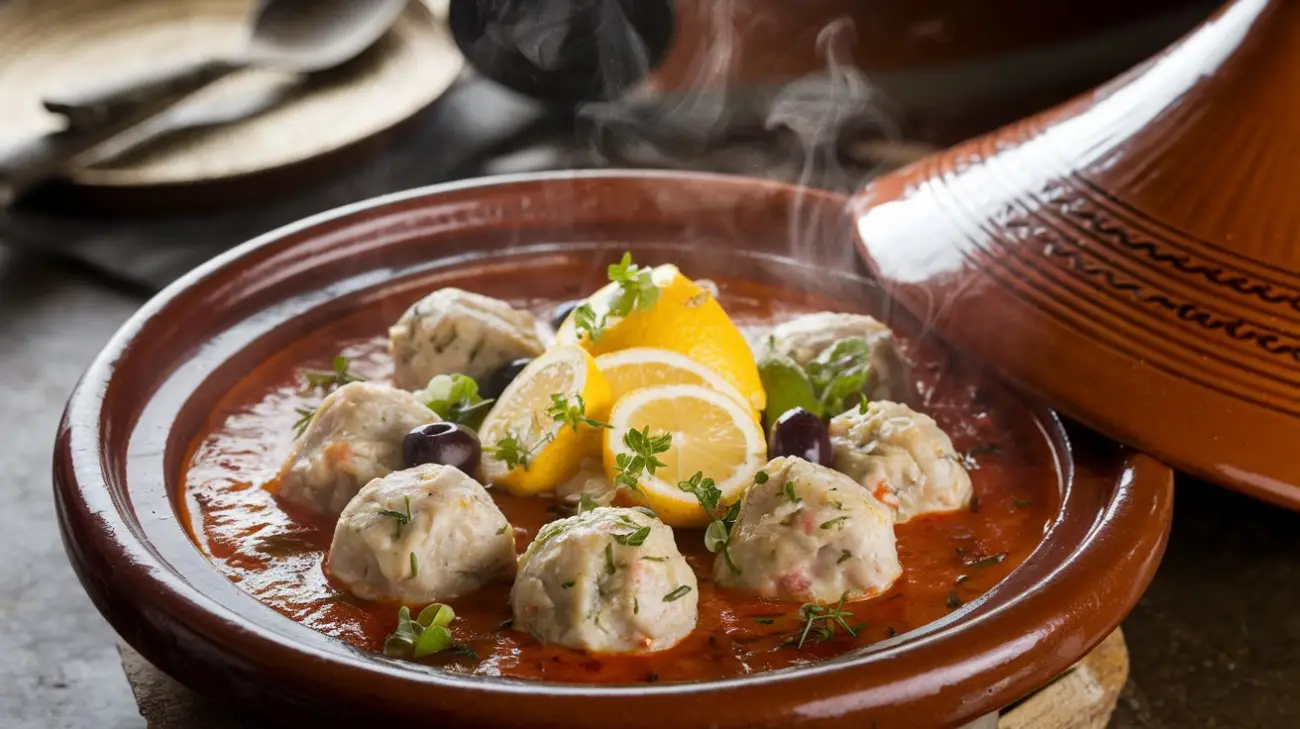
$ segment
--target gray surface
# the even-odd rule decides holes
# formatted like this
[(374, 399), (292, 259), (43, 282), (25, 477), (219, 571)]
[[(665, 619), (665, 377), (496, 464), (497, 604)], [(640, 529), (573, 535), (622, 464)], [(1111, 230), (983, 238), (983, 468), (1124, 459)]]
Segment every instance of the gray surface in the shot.
[[(136, 727), (142, 725), (113, 647), (112, 632), (90, 605), (73, 576), (60, 546), (52, 512), (49, 464), (53, 436), (63, 402), (86, 363), (141, 300), (109, 290), (65, 267), (0, 249), (0, 424), (0, 471), (7, 476), (5, 506), (0, 513), (0, 727)], [(1178, 487), (1175, 524), (1170, 549), (1152, 587), (1124, 626), (1134, 666), (1112, 726), (1121, 729), (1171, 729), (1187, 727), (1300, 727), (1300, 612), (1294, 607), (1300, 583), (1300, 516), (1185, 478)]]
[(140, 301), (99, 288), (74, 275), (0, 248), (0, 433), (0, 473), (4, 473), (4, 507), (0, 509), (0, 726), (16, 729), (87, 727), (114, 729), (144, 726), (122, 673), (111, 630), (84, 595), (69, 566), (59, 540), (53, 510), (49, 464), (53, 439), (64, 401), (89, 360)]

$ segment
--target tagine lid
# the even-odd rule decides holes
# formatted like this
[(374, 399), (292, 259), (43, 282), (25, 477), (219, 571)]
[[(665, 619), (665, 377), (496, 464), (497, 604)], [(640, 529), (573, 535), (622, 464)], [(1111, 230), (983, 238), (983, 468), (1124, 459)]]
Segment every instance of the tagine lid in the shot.
[(1190, 473), (1291, 508), (1300, 508), (1300, 330), (1300, 94), (1300, 4), (1281, 0), (1236, 0), (1165, 52), (1101, 88), (1053, 109), (875, 180), (852, 199), (859, 251), (896, 300), (953, 342), (974, 351), (1065, 414)]

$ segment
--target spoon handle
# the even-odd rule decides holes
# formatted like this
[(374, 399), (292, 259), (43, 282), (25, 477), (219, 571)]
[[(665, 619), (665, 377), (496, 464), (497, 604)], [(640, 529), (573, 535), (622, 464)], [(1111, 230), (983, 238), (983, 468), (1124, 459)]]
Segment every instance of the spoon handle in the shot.
[(242, 67), (240, 62), (222, 59), (207, 59), (182, 65), (153, 69), (129, 78), (72, 90), (46, 98), (43, 103), (47, 111), (64, 116), (71, 130), (87, 130), (130, 115), (136, 110), (146, 107), (157, 109), (165, 108)]

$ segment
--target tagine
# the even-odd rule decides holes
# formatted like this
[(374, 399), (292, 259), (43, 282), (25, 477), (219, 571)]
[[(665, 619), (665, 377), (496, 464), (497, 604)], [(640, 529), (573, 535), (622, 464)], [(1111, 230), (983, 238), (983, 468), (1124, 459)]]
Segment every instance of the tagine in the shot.
[(870, 316), (781, 301), (780, 292), (738, 282), (693, 280), (673, 265), (640, 266), (626, 256), (608, 269), (609, 284), (584, 300), (510, 302), (455, 288), (438, 288), (415, 302), (395, 321), (379, 322), (373, 309), (355, 312), (303, 338), (251, 372), (222, 398), (190, 450), (179, 504), (195, 544), (228, 579), (281, 614), (359, 648), (453, 672), (566, 682), (621, 683), (719, 679), (826, 660), (893, 637), (943, 617), (992, 588), (1034, 550), (1059, 505), (1059, 473), (1039, 425), (1025, 406), (949, 371), (944, 353), (904, 337)]

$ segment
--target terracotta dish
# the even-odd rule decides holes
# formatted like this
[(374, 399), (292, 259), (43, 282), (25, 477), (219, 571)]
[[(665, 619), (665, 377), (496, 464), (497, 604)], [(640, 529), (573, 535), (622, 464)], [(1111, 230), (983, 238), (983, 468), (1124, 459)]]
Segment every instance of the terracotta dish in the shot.
[[(449, 724), (494, 727), (604, 727), (614, 715), (624, 725), (746, 726), (765, 722), (806, 726), (954, 726), (1007, 705), (1049, 681), (1110, 634), (1145, 589), (1163, 552), (1172, 511), (1171, 471), (1160, 463), (1077, 430), (1069, 436), (1051, 412), (1033, 407), (892, 308), (854, 260), (845, 198), (756, 180), (715, 176), (616, 172), (493, 179), (418, 190), (348, 207), (269, 234), (203, 266), (156, 297), (116, 335), (74, 392), (56, 443), (55, 478), (61, 525), (70, 557), (91, 598), (127, 641), (158, 666), (199, 691), (267, 715), (418, 723), (434, 716)], [(622, 250), (645, 262), (673, 261), (691, 275), (717, 281), (717, 299), (741, 324), (822, 308), (875, 314), (893, 327), (921, 385), (912, 395), (949, 428), (975, 483), (975, 500), (959, 511), (897, 525), (905, 582), (854, 607), (864, 619), (855, 642), (828, 638), (813, 657), (764, 661), (753, 674), (733, 657), (754, 658), (746, 639), (789, 656), (782, 614), (716, 627), (750, 608), (701, 581), (701, 624), (667, 656), (681, 664), (568, 652), (479, 624), (489, 604), (454, 602), (473, 658), (421, 663), (386, 658), (376, 646), (395, 619), (332, 593), (306, 617), (273, 593), (318, 578), (320, 554), (307, 524), (276, 543), (316, 565), (270, 590), (259, 559), (225, 549), (222, 538), (286, 522), (270, 501), (261, 521), (241, 522), (221, 505), (262, 498), (240, 463), (262, 464), (291, 434), (239, 442), (285, 400), (295, 404), (296, 366), (325, 358), (348, 342), (362, 374), (382, 379), (383, 353), (366, 354), (376, 324), (393, 322), (411, 302), (433, 289), (454, 285), (537, 309), (590, 292)], [(992, 558), (959, 562), (967, 571), (937, 594), (914, 563), (934, 538), (947, 545), (937, 563), (966, 559), (962, 545), (1013, 533), (1028, 536)], [(520, 536), (530, 531), (523, 503), (493, 494)], [(698, 539), (699, 532), (677, 531), (678, 544)], [(943, 414), (948, 401), (960, 403), (961, 414)], [(964, 417), (985, 430), (954, 428)]]
[(1293, 103), (1300, 44), (1300, 10), (1293, 3), (1243, 0), (1228, 5), (1187, 38), (1114, 82), (1050, 111), (961, 145), (871, 184), (855, 199), (862, 249), (885, 286), (912, 312), (958, 345), (985, 358), (1068, 415), (1189, 472), (1279, 504), (1300, 508), (1300, 463), (1292, 455), (1300, 433), (1300, 210), (1290, 191), (1300, 184), (1299, 108)]

